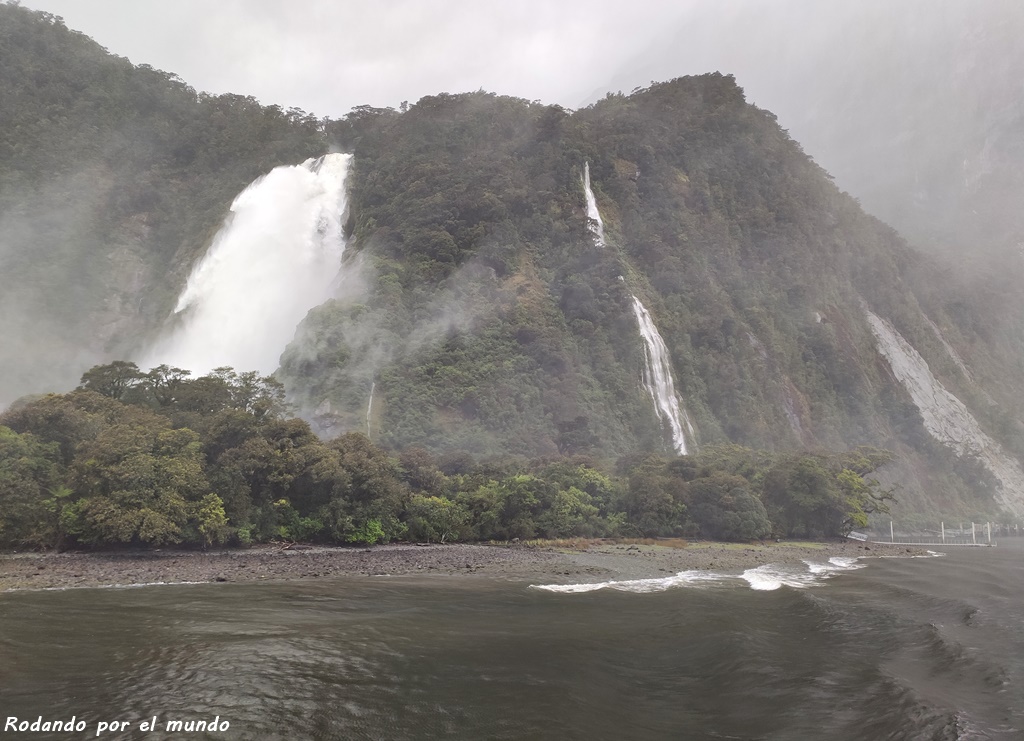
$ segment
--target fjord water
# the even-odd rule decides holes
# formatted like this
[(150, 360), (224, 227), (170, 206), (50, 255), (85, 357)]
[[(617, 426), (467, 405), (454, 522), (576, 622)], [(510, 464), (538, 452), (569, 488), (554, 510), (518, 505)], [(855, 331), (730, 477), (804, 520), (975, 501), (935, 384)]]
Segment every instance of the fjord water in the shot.
[(1024, 547), (1008, 540), (995, 549), (951, 549), (945, 558), (868, 559), (866, 568), (845, 572), (812, 588), (751, 589), (740, 580), (639, 593), (606, 590), (568, 594), (532, 589), (527, 582), (478, 577), (379, 577), (316, 582), (219, 584), (7, 593), (0, 595), (0, 698), (3, 716), (102, 719), (228, 719), (231, 730), (207, 738), (314, 739), (523, 739), (999, 739), (1024, 737), (1024, 595), (1021, 572)]

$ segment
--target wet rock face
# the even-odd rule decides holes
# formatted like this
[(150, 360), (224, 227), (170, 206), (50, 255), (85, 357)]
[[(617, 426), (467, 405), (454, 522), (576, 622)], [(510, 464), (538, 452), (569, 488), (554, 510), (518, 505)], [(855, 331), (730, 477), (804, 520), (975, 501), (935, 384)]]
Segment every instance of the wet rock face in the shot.
[(995, 495), (997, 503), (1016, 517), (1024, 517), (1024, 472), (1019, 463), (1007, 454), (997, 442), (986, 434), (963, 402), (947, 390), (934, 376), (925, 360), (890, 323), (865, 308), (866, 316), (881, 353), (887, 360), (896, 378), (907, 390), (922, 416), (925, 428), (938, 441), (951, 449), (959, 456), (969, 455), (978, 458), (1001, 484), (1001, 488)]

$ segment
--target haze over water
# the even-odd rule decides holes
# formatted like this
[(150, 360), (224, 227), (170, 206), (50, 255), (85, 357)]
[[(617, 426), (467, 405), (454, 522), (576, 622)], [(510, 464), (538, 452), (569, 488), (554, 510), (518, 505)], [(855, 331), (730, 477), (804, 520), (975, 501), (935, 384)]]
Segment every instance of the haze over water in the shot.
[(227, 718), (232, 728), (222, 738), (555, 739), (625, 738), (848, 739), (1004, 739), (1024, 735), (1024, 639), (1019, 628), (1024, 605), (1019, 575), (1023, 544), (1009, 539), (995, 549), (950, 549), (944, 559), (866, 559), (867, 567), (839, 574), (815, 587), (755, 591), (739, 579), (709, 585), (694, 583), (647, 594), (605, 589), (568, 595), (533, 589), (525, 582), (468, 577), (374, 578), (263, 584), (220, 584), (0, 594), (0, 630), (5, 716), (145, 719)]

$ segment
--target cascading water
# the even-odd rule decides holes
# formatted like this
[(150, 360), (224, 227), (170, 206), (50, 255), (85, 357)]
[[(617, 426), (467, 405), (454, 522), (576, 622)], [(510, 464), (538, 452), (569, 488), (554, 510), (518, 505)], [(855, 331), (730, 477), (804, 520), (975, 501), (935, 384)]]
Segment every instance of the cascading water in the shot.
[(659, 420), (667, 421), (671, 431), (673, 449), (680, 455), (687, 455), (686, 437), (684, 425), (692, 440), (695, 436), (694, 431), (675, 391), (667, 348), (649, 313), (635, 294), (632, 298), (634, 311), (645, 346), (645, 364), (643, 376), (643, 385), (651, 397)]
[(375, 388), (375, 382), (371, 382), (371, 386), (366, 414), (367, 437), (370, 437), (371, 421), (371, 416), (374, 392)]
[(1019, 517), (1024, 516), (1024, 471), (1018, 463), (1005, 453), (999, 443), (987, 435), (965, 405), (935, 378), (925, 360), (891, 324), (865, 308), (865, 313), (881, 353), (887, 360), (897, 380), (908, 390), (915, 405), (920, 412), (926, 429), (936, 440), (950, 448), (959, 456), (966, 455), (976, 456), (1000, 482), (1002, 488), (996, 495), (996, 501)]
[(584, 172), (583, 181), (587, 210), (587, 214), (590, 221), (589, 227), (594, 235), (596, 246), (601, 247), (605, 246), (603, 223), (590, 182), (589, 162), (586, 162)]
[[(633, 307), (644, 343), (645, 355), (645, 364), (643, 372), (643, 385), (651, 396), (658, 419), (667, 422), (671, 432), (673, 449), (680, 455), (687, 454), (686, 432), (693, 441), (696, 434), (675, 391), (667, 348), (649, 313), (637, 297), (632, 295)], [(590, 182), (589, 162), (586, 162), (582, 179), (591, 231), (598, 247), (605, 247), (603, 221)], [(624, 277), (620, 275), (618, 279), (624, 282)]]
[(280, 355), (308, 311), (329, 298), (345, 247), (341, 220), (346, 206), (345, 182), (352, 155), (331, 154), (296, 165), (279, 167), (252, 183), (233, 201), (231, 212), (204, 258), (193, 270), (175, 308), (176, 326), (150, 349), (142, 366), (166, 363), (202, 374), (222, 365), (269, 374), (277, 369)]

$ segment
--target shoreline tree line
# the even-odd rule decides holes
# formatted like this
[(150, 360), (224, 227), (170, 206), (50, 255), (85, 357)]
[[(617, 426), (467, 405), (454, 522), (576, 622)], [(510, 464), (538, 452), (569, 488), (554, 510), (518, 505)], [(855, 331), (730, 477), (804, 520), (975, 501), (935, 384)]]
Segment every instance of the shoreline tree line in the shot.
[(578, 455), (478, 459), (458, 450), (437, 456), (419, 448), (387, 451), (360, 433), (350, 432), (328, 441), (318, 438), (304, 420), (290, 417), (283, 386), (274, 378), (222, 367), (195, 379), (188, 371), (163, 365), (144, 373), (134, 363), (119, 361), (89, 369), (74, 392), (21, 399), (0, 416), (0, 547), (42, 549), (243, 545), (280, 540), (361, 545), (395, 541), (444, 542), (583, 537), (646, 537), (675, 536), (744, 541), (776, 537), (835, 538), (866, 524), (869, 513), (885, 511), (894, 493), (869, 476), (893, 456), (871, 447), (842, 452), (765, 452), (733, 445), (713, 446), (680, 458), (636, 453), (611, 462)]

